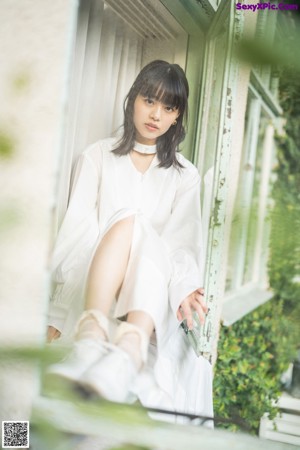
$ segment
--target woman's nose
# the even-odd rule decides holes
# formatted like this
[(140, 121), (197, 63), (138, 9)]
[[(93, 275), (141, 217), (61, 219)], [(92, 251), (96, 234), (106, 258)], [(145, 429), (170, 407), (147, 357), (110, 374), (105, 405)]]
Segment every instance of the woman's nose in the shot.
[(161, 105), (156, 105), (158, 104), (154, 105), (151, 111), (151, 118), (156, 121), (160, 120), (161, 116), (161, 107), (162, 109)]

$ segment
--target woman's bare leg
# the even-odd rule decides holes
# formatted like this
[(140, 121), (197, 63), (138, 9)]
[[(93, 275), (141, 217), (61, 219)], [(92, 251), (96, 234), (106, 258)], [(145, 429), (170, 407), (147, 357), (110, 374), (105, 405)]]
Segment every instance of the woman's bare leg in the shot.
[(129, 258), (131, 247), (134, 222), (134, 217), (131, 216), (116, 223), (105, 235), (99, 245), (94, 256), (90, 269), (88, 278), (86, 296), (86, 309), (97, 309), (107, 316), (110, 310), (113, 301), (124, 280)]
[(142, 311), (133, 311), (128, 314), (127, 318), (127, 322), (137, 326), (138, 327), (144, 330), (144, 332), (148, 335), (149, 339), (154, 329), (154, 324), (152, 318), (146, 313)]
[[(107, 317), (110, 311), (112, 303), (121, 287), (125, 276), (131, 249), (134, 220), (134, 216), (131, 216), (116, 223), (106, 234), (99, 245), (94, 256), (89, 273), (87, 286), (86, 301), (86, 310), (97, 310)], [(140, 368), (145, 358), (141, 349), (148, 347), (149, 339), (154, 329), (154, 325), (151, 317), (143, 311), (131, 311), (127, 317), (127, 322), (134, 327), (122, 328), (122, 335), (120, 335), (118, 345), (130, 355), (134, 361), (137, 368)], [(107, 338), (107, 337), (97, 322), (92, 316), (81, 324), (80, 334), (98, 337)]]
[(77, 335), (77, 339), (92, 338), (108, 340), (108, 326), (107, 317), (111, 308), (112, 303), (123, 282), (127, 267), (131, 248), (134, 222), (134, 216), (131, 216), (114, 224), (102, 239), (96, 251), (89, 271), (87, 283), (85, 308), (86, 312), (79, 323)]

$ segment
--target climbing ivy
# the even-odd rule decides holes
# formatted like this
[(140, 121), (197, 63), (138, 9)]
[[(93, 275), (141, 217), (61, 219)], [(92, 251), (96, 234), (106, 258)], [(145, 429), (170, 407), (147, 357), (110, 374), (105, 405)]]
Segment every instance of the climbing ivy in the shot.
[[(280, 393), (280, 376), (294, 356), (294, 347), (291, 343), (289, 318), (284, 316), (284, 306), (281, 300), (275, 300), (267, 303), (250, 314), (240, 321), (229, 327), (222, 327), (219, 343), (219, 355), (215, 370), (214, 384), (215, 414), (222, 417), (230, 418), (234, 423), (228, 427), (233, 430), (240, 428), (253, 432), (258, 432), (260, 419), (266, 411), (270, 414), (270, 418), (274, 418), (278, 410), (273, 404), (273, 400), (277, 399)], [(236, 421), (239, 425), (234, 424)]]

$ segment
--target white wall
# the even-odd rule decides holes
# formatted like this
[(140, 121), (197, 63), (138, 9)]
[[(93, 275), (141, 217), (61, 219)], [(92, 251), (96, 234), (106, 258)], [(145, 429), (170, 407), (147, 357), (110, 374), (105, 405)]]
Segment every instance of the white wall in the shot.
[[(40, 345), (44, 339), (47, 302), (47, 264), (51, 231), (51, 211), (56, 185), (58, 152), (65, 86), (65, 77), (76, 2), (72, 0), (0, 0), (0, 52), (1, 56), (0, 75), (0, 139), (7, 135), (14, 143), (13, 154), (5, 159), (0, 157), (0, 345)], [(18, 364), (9, 364), (2, 360), (0, 367), (0, 410), (1, 420), (19, 420), (28, 417), (32, 396), (38, 385), (36, 373)]]

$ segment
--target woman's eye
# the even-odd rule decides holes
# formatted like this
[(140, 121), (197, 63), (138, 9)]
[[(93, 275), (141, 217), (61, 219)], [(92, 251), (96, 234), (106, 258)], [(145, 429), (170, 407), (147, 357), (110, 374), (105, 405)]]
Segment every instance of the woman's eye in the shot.
[(165, 106), (165, 110), (168, 112), (172, 112), (175, 111), (176, 108), (171, 106)]
[(150, 98), (146, 98), (144, 99), (146, 103), (146, 104), (151, 105), (154, 103), (154, 100)]

